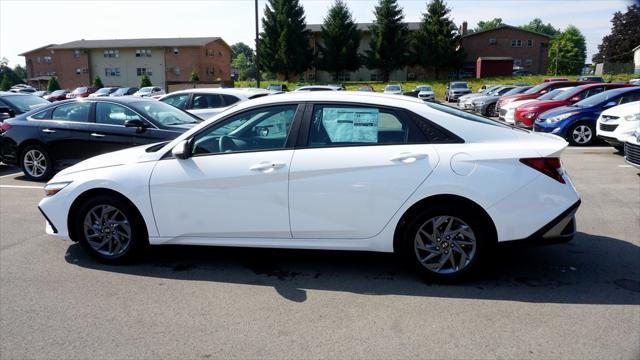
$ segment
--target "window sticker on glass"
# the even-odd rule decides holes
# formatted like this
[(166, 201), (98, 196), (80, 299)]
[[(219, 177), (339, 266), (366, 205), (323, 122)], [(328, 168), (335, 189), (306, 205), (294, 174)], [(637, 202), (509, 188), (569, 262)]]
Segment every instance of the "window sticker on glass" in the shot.
[(341, 142), (352, 142), (377, 143), (378, 139), (378, 130), (379, 110), (375, 108), (323, 108), (323, 125), (332, 143)]

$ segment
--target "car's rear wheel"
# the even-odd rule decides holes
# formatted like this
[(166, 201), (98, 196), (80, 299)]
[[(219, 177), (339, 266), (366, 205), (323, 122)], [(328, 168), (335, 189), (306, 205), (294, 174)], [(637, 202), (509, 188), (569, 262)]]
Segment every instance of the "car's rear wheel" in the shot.
[(568, 139), (570, 144), (576, 146), (586, 146), (590, 145), (594, 142), (595, 136), (595, 129), (590, 125), (586, 123), (577, 123), (570, 128), (568, 134)]
[(491, 117), (496, 117), (497, 115), (496, 110), (496, 106), (495, 104), (491, 104), (487, 107), (486, 112), (486, 116)]
[(135, 258), (147, 242), (147, 237), (143, 222), (136, 210), (128, 203), (121, 198), (104, 195), (99, 195), (88, 200), (79, 208), (75, 222), (75, 236), (81, 245), (90, 255), (103, 262), (110, 263), (123, 263)]
[(21, 154), (20, 163), (24, 174), (28, 179), (36, 181), (45, 181), (52, 177), (53, 173), (53, 164), (52, 159), (46, 149), (38, 145), (32, 145), (26, 147)]
[(456, 282), (467, 278), (478, 271), (490, 243), (490, 228), (482, 218), (460, 206), (443, 204), (436, 206), (431, 206), (421, 212), (410, 221), (405, 229), (403, 236), (403, 242), (400, 250), (405, 259), (423, 276), (428, 280), (433, 280), (441, 282)]

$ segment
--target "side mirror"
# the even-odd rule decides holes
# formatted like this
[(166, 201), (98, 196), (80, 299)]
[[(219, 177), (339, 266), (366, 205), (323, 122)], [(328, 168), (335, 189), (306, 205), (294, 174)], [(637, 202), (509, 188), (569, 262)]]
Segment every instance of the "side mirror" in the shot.
[(12, 109), (8, 107), (0, 107), (0, 121), (11, 118), (15, 117), (15, 111)]
[(573, 96), (575, 97), (571, 97), (569, 100), (572, 102), (577, 102), (581, 100), (582, 99), (578, 96)]
[(617, 105), (617, 102), (613, 101), (611, 101), (607, 103), (602, 107), (605, 108), (609, 108)]
[(144, 131), (147, 126), (147, 124), (143, 121), (139, 119), (133, 119), (129, 120), (126, 120), (124, 124), (125, 127), (129, 127), (136, 128), (136, 132), (139, 133), (145, 132)]
[(547, 90), (544, 90), (540, 91), (540, 93), (541, 95), (547, 93)]
[(180, 159), (185, 159), (189, 158), (191, 154), (190, 151), (190, 147), (189, 142), (188, 140), (184, 140), (180, 142), (172, 149), (172, 154), (175, 158)]

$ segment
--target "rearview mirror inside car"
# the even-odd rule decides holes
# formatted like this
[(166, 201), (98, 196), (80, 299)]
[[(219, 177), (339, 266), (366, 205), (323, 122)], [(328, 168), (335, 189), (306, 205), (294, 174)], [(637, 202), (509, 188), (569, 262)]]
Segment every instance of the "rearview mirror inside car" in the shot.
[(188, 140), (184, 140), (180, 142), (172, 149), (172, 154), (175, 158), (180, 159), (186, 159), (190, 157), (190, 146)]

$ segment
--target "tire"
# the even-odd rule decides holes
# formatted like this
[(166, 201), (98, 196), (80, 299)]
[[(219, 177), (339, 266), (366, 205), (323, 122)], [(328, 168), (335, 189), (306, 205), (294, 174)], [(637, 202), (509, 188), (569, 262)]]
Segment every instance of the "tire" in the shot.
[(49, 179), (53, 176), (53, 162), (51, 157), (46, 149), (39, 145), (29, 145), (21, 152), (20, 159), (20, 165), (24, 174), (29, 180), (38, 181), (45, 181)]
[(593, 144), (595, 140), (596, 134), (595, 128), (591, 125), (587, 123), (583, 122), (578, 122), (570, 127), (567, 135), (567, 139), (570, 144), (574, 146), (588, 146)]
[(495, 109), (496, 105), (494, 104), (490, 104), (486, 109), (486, 113), (485, 115), (489, 117), (494, 117), (497, 115)]
[(134, 207), (126, 201), (118, 197), (105, 195), (99, 195), (88, 199), (84, 204), (80, 204), (74, 224), (74, 236), (86, 252), (101, 262), (111, 264), (117, 264), (126, 263), (137, 258), (148, 242), (148, 238), (144, 222)]
[[(491, 250), (490, 246), (494, 243), (490, 224), (475, 212), (463, 205), (449, 204), (436, 204), (426, 208), (409, 220), (401, 236), (399, 250), (401, 257), (427, 281), (450, 283), (460, 282), (478, 274), (485, 259)], [(448, 237), (444, 232), (449, 223), (457, 241)], [(440, 233), (434, 233), (433, 228), (434, 223), (440, 229)], [(469, 229), (464, 232), (455, 232), (462, 229)], [(439, 269), (440, 261), (444, 261)]]

